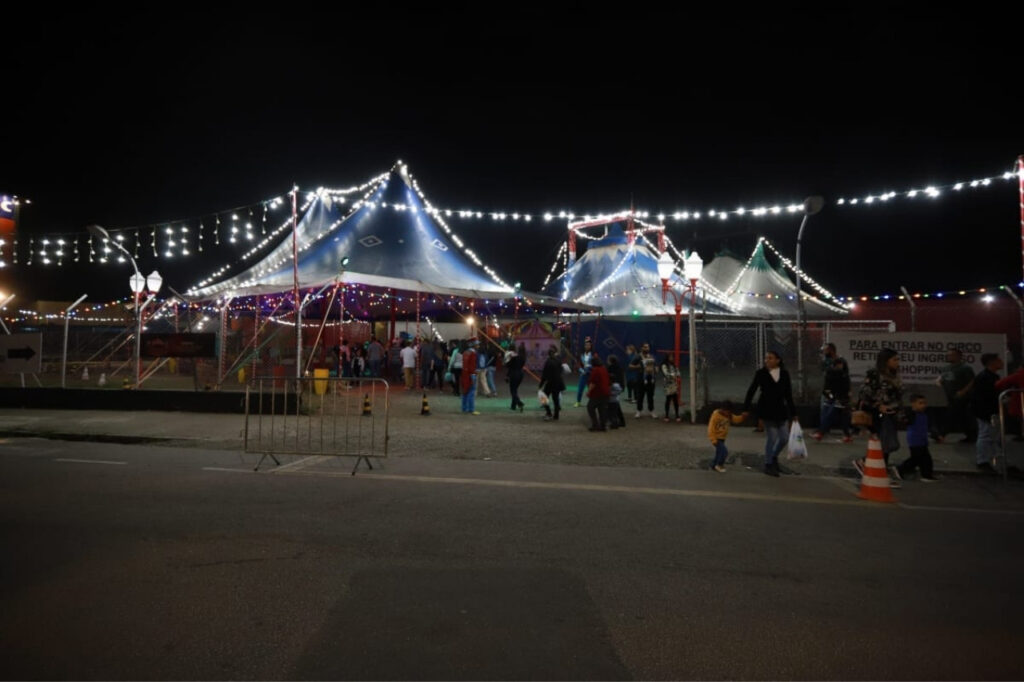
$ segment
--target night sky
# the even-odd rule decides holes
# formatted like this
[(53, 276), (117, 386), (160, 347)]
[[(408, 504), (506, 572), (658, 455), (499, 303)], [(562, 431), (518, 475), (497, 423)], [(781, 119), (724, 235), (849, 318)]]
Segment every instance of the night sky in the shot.
[[(652, 212), (795, 203), (819, 193), (830, 203), (808, 224), (802, 261), (810, 274), (839, 295), (895, 292), (900, 284), (925, 292), (1020, 282), (1020, 216), (1016, 184), (1000, 180), (989, 189), (854, 208), (836, 207), (836, 198), (938, 185), (1008, 172), (1024, 148), (1015, 24), (1010, 16), (933, 9), (870, 9), (861, 3), (848, 9), (798, 8), (759, 14), (736, 10), (720, 16), (633, 14), (629, 7), (601, 16), (584, 7), (493, 15), (496, 9), (406, 13), (391, 5), (349, 14), (269, 15), (23, 15), (4, 31), (7, 91), (1, 115), (0, 192), (32, 198), (23, 212), (20, 238), (81, 231), (91, 222), (113, 229), (202, 216), (284, 194), (294, 183), (305, 189), (356, 185), (403, 159), (435, 206), (512, 212), (613, 211), (630, 204)], [(505, 279), (538, 290), (564, 237), (564, 223), (517, 225), (453, 219), (451, 225)], [(128, 265), (26, 266), (21, 262), (0, 274), (0, 285), (22, 298), (107, 300), (127, 294)], [(723, 247), (746, 256), (761, 233), (792, 255), (800, 217), (667, 224), (676, 245), (696, 248), (706, 260)], [(181, 292), (235, 256), (224, 244), (219, 251), (172, 262), (143, 256), (140, 269), (157, 269)]]

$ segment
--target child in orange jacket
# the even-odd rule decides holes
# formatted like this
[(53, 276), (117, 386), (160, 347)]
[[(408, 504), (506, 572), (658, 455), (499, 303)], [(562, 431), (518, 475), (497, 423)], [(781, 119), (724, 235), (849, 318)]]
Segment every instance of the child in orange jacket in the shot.
[(715, 454), (711, 468), (718, 473), (725, 473), (726, 470), (724, 466), (728, 453), (725, 443), (730, 424), (739, 424), (743, 422), (748, 413), (733, 415), (734, 407), (731, 402), (726, 402), (722, 407), (714, 411), (709, 421), (708, 430), (708, 436), (715, 449)]

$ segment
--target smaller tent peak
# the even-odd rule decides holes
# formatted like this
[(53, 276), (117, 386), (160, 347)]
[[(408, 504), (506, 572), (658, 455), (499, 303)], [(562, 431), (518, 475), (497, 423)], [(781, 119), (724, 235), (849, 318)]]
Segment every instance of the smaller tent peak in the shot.
[(764, 245), (764, 240), (760, 239), (757, 244), (751, 257), (748, 266), (750, 269), (758, 271), (768, 271), (773, 269), (766, 257)]

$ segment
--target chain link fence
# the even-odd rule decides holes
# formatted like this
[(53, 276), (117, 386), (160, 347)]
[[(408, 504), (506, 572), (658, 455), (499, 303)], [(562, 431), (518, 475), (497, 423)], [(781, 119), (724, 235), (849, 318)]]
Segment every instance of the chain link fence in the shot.
[(822, 389), (821, 349), (835, 331), (889, 332), (893, 328), (889, 320), (850, 320), (808, 323), (801, 339), (801, 325), (796, 321), (728, 320), (700, 321), (696, 323), (698, 358), (698, 389), (701, 407), (728, 400), (741, 404), (755, 371), (762, 366), (765, 353), (770, 350), (778, 353), (789, 371), (794, 384), (794, 393), (798, 402), (815, 402)]

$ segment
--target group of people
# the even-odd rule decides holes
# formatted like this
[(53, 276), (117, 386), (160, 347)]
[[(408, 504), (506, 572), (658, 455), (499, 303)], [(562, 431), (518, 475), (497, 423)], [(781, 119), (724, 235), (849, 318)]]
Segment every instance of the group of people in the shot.
[[(1001, 391), (1013, 387), (1024, 388), (1024, 368), (1001, 380), (998, 373), (1003, 367), (1003, 359), (995, 353), (982, 354), (980, 358), (983, 369), (976, 376), (959, 349), (950, 349), (947, 354), (947, 363), (937, 380), (945, 394), (947, 406), (942, 419), (933, 425), (929, 419), (927, 398), (919, 392), (908, 395), (909, 411), (903, 402), (904, 386), (900, 376), (898, 352), (887, 347), (879, 351), (874, 368), (868, 370), (855, 400), (851, 400), (849, 370), (843, 358), (838, 357), (834, 344), (827, 344), (824, 349), (825, 382), (821, 398), (821, 425), (813, 437), (820, 441), (834, 425), (842, 428), (844, 442), (851, 441), (851, 417), (856, 414), (861, 424), (879, 439), (884, 460), (891, 477), (891, 485), (899, 487), (903, 478), (915, 470), (920, 470), (920, 481), (929, 482), (936, 480), (929, 446), (930, 438), (940, 443), (955, 429), (965, 434), (960, 443), (975, 443), (977, 468), (993, 472), (999, 437), (997, 426), (998, 396)], [(898, 465), (890, 465), (890, 455), (900, 448), (898, 432), (901, 425), (906, 425), (906, 438), (910, 456)], [(864, 460), (854, 461), (855, 467), (863, 474)]]
[[(929, 420), (927, 399), (918, 392), (908, 395), (909, 410), (903, 404), (904, 389), (899, 370), (899, 353), (882, 348), (853, 399), (849, 367), (831, 342), (822, 348), (824, 384), (820, 400), (820, 426), (811, 436), (820, 441), (834, 428), (841, 429), (844, 442), (851, 442), (854, 428), (865, 427), (880, 440), (882, 452), (894, 486), (906, 475), (919, 469), (921, 481), (935, 481), (928, 438), (941, 443), (951, 431), (963, 432), (962, 442), (975, 442), (978, 468), (992, 471), (999, 436), (995, 421), (999, 392), (1011, 387), (1024, 388), (1024, 368), (1005, 378), (998, 377), (1004, 361), (996, 354), (982, 354), (983, 371), (975, 375), (959, 350), (950, 350), (939, 380), (948, 401), (943, 418), (933, 425)], [(635, 417), (658, 417), (654, 409), (655, 388), (661, 382), (664, 395), (663, 420), (680, 422), (680, 372), (668, 354), (658, 363), (647, 343), (627, 346), (624, 364), (613, 353), (602, 359), (588, 336), (580, 352), (575, 407), (581, 407), (585, 392), (591, 432), (626, 427), (622, 403), (636, 403)], [(406, 388), (413, 389), (418, 352), (424, 387), (443, 389), (448, 382), (455, 396), (461, 397), (463, 413), (476, 414), (475, 396), (497, 397), (495, 374), (499, 364), (506, 368), (511, 410), (523, 412), (525, 404), (518, 392), (525, 377), (527, 353), (524, 343), (504, 350), (491, 342), (485, 349), (476, 338), (448, 343), (402, 344), (399, 352)], [(788, 441), (791, 424), (798, 419), (790, 376), (777, 352), (769, 351), (751, 381), (740, 412), (727, 402), (711, 414), (707, 434), (715, 450), (711, 468), (723, 473), (728, 453), (725, 443), (730, 425), (741, 423), (756, 410), (758, 429), (765, 431), (764, 472), (779, 477), (778, 457)], [(541, 373), (538, 393), (547, 421), (558, 420), (562, 410), (561, 395), (566, 389), (565, 377), (572, 372), (560, 347), (551, 344)], [(335, 347), (341, 376), (381, 376), (386, 351), (374, 336), (366, 345), (351, 345), (345, 340)], [(898, 430), (904, 424), (910, 456), (898, 466), (889, 464), (890, 455), (900, 448)], [(1020, 419), (1021, 401), (1011, 402), (1011, 414)], [(863, 459), (853, 463), (863, 473)]]
[[(615, 354), (609, 354), (604, 362), (594, 350), (592, 340), (587, 337), (581, 354), (575, 407), (581, 407), (584, 391), (588, 399), (587, 408), (591, 422), (590, 431), (601, 431), (625, 427), (625, 418), (621, 403), (635, 403), (637, 408), (635, 419), (645, 416), (644, 404), (646, 399), (646, 412), (652, 419), (658, 417), (654, 409), (654, 396), (657, 383), (662, 382), (665, 399), (663, 421), (681, 422), (679, 393), (681, 376), (671, 357), (667, 355), (658, 363), (651, 351), (649, 343), (642, 343), (639, 349), (633, 344), (626, 345), (626, 358), (624, 368)], [(567, 365), (558, 360), (558, 346), (552, 346), (545, 368), (547, 379), (542, 376), (541, 385), (566, 390), (561, 375), (566, 373)], [(557, 394), (546, 394), (556, 409), (547, 416), (556, 420), (560, 407)]]
[(342, 338), (339, 344), (333, 347), (331, 356), (334, 362), (337, 375), (344, 378), (377, 377), (382, 377), (386, 352), (385, 348), (375, 336), (371, 336), (370, 340), (364, 344), (350, 343), (347, 338)]

